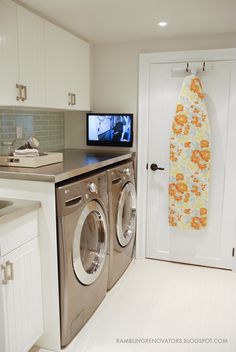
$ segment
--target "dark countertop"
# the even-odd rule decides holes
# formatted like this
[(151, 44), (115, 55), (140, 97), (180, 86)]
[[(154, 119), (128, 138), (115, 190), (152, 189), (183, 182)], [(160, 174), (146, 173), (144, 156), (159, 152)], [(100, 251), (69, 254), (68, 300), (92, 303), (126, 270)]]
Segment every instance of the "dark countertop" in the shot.
[(21, 180), (38, 181), (58, 183), (58, 182), (101, 168), (105, 167), (124, 160), (130, 159), (133, 154), (132, 152), (102, 151), (75, 149), (65, 149), (58, 151), (63, 153), (63, 162), (36, 168), (29, 168), (0, 166), (0, 178)]

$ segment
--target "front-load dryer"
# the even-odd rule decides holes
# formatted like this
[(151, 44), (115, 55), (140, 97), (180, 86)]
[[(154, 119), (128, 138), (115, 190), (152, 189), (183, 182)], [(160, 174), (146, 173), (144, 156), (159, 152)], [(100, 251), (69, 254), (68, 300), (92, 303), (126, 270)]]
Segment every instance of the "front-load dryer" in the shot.
[(108, 274), (108, 244), (109, 240), (107, 215), (108, 207), (107, 182), (106, 171), (89, 177), (84, 178), (72, 183), (68, 183), (58, 187), (56, 192), (57, 202), (58, 247), (59, 286), (60, 300), (61, 347), (64, 348), (75, 337), (97, 308), (105, 296), (107, 288)]
[(127, 162), (123, 164), (107, 170), (108, 184), (109, 208), (110, 237), (109, 264), (108, 291), (115, 284), (125, 271), (132, 260), (135, 239), (136, 225), (136, 197), (135, 184), (134, 171), (132, 162)]

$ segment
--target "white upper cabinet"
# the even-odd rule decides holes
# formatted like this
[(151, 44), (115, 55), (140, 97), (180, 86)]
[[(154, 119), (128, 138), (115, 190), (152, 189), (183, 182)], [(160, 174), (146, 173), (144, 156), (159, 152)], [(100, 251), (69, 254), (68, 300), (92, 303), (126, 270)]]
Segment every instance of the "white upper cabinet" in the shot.
[(90, 46), (87, 42), (80, 41), (80, 43), (78, 43), (79, 59), (77, 63), (78, 87), (78, 108), (81, 110), (90, 110)]
[(50, 23), (46, 22), (45, 28), (46, 48), (46, 86), (47, 106), (52, 108), (59, 107), (63, 109), (90, 110), (90, 87), (89, 83), (90, 79), (90, 48), (89, 44), (85, 42), (65, 31)]
[(16, 84), (19, 78), (18, 73), (19, 73), (18, 62), (18, 54), (17, 31), (17, 8), (16, 4), (8, 0), (0, 0), (0, 105), (4, 106), (11, 105), (16, 105), (17, 102), (16, 97)]
[(71, 59), (70, 64), (68, 67), (69, 85), (69, 89), (71, 93), (75, 95), (72, 99), (74, 105), (72, 105), (75, 109), (84, 110), (90, 110), (90, 52), (90, 48), (89, 44), (81, 40), (74, 36), (70, 35), (68, 39), (68, 51), (69, 49)]
[(19, 51), (19, 82), (24, 86), (22, 93), (25, 105), (41, 107), (46, 105), (45, 78), (45, 56), (44, 33), (44, 20), (23, 8), (19, 6), (17, 7), (18, 29)]
[(47, 108), (81, 110), (90, 110), (90, 45), (71, 34), (61, 29), (9, 0), (0, 0), (0, 106), (8, 106), (43, 107)]
[(67, 45), (69, 34), (63, 30), (50, 23), (46, 22), (45, 25), (46, 53), (46, 95), (47, 99), (46, 104), (49, 107), (53, 108), (57, 107), (63, 109), (67, 109), (70, 107), (68, 94), (69, 92), (68, 83), (69, 79), (68, 74), (68, 67), (70, 64), (70, 57), (67, 49)]

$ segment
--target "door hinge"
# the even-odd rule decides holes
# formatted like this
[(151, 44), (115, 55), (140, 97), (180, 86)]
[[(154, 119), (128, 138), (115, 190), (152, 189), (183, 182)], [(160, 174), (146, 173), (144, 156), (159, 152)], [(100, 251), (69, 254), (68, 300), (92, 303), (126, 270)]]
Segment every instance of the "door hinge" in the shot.
[(232, 257), (236, 256), (235, 255), (235, 248), (233, 248), (232, 251)]
[(146, 169), (148, 170), (148, 162), (146, 165)]

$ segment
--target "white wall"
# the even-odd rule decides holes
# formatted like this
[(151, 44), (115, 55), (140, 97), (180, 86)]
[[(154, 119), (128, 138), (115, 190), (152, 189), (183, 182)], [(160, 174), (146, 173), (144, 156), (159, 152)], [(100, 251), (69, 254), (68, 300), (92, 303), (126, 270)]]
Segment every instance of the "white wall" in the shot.
[(64, 115), (65, 116), (64, 123), (64, 132), (65, 144), (65, 148), (77, 148), (82, 149), (86, 148), (86, 113), (82, 112), (65, 112)]
[[(134, 129), (137, 129), (138, 82), (138, 62), (140, 53), (149, 52), (176, 51), (227, 48), (231, 48), (236, 47), (236, 34), (228, 35), (200, 36), (192, 37), (170, 38), (166, 39), (156, 40), (141, 41), (129, 43), (107, 44), (94, 44), (92, 47), (92, 99), (92, 110), (96, 112), (129, 112), (134, 113), (135, 118)], [(65, 113), (65, 145), (68, 149), (70, 147), (77, 148), (86, 148), (85, 137), (85, 113)]]

